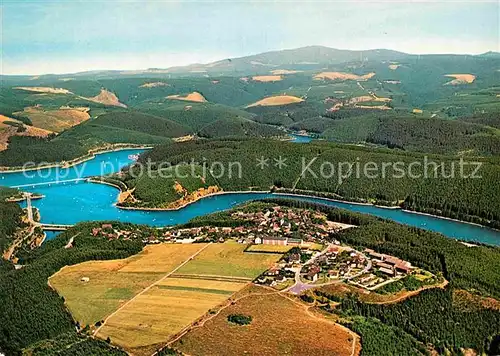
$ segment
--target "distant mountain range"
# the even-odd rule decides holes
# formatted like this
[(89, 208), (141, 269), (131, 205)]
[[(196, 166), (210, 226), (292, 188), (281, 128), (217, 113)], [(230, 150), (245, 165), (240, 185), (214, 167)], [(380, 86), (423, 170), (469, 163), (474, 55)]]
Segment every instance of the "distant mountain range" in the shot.
[(229, 58), (206, 64), (199, 63), (165, 68), (154, 68), (122, 71), (118, 70), (95, 70), (76, 73), (57, 75), (46, 74), (42, 77), (62, 77), (66, 76), (85, 77), (103, 77), (134, 76), (176, 74), (201, 74), (224, 75), (252, 73), (268, 73), (274, 70), (312, 70), (321, 69), (328, 66), (351, 62), (386, 61), (396, 61), (413, 59), (419, 57), (458, 57), (462, 56), (479, 57), (495, 59), (500, 58), (500, 53), (492, 51), (477, 55), (436, 54), (418, 55), (385, 49), (357, 50), (348, 50), (336, 49), (323, 46), (307, 46), (301, 48), (273, 51), (237, 58)]
[(406, 58), (411, 55), (401, 52), (384, 49), (378, 49), (362, 51), (346, 50), (335, 49), (322, 46), (308, 46), (295, 49), (272, 51), (243, 57), (226, 59), (206, 64), (195, 64), (184, 66), (169, 68), (169, 72), (191, 72), (195, 71), (218, 72), (245, 72), (253, 69), (258, 71), (264, 69), (269, 72), (274, 69), (285, 68), (291, 70), (307, 70), (328, 65), (346, 63), (344, 62), (375, 60), (395, 60)]

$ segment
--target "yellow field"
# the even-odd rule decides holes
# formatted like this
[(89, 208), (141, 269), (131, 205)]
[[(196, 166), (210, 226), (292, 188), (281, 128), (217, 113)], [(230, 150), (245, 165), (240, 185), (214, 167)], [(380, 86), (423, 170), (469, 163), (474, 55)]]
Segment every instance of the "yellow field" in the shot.
[(101, 92), (97, 95), (93, 97), (88, 98), (82, 97), (83, 98), (90, 101), (100, 103), (106, 105), (122, 107), (126, 108), (127, 106), (119, 101), (118, 97), (113, 93), (105, 89), (101, 89)]
[[(174, 348), (190, 355), (351, 355), (354, 347), (354, 355), (358, 354), (360, 349), (359, 338), (345, 328), (311, 311), (307, 311), (306, 306), (263, 288), (251, 287), (252, 293), (224, 309), (220, 314), (205, 322), (202, 326), (193, 329), (172, 345)], [(249, 325), (243, 326), (235, 325), (228, 322), (227, 317), (231, 314), (242, 314), (252, 316), (252, 321)], [(244, 296), (243, 292), (239, 292), (238, 296)]]
[[(175, 244), (160, 244), (146, 247), (141, 253), (123, 260), (101, 261), (91, 261), (64, 268), (50, 278), (49, 282), (56, 291), (65, 298), (66, 303), (74, 318), (83, 325), (92, 324), (103, 319), (145, 288), (160, 279), (204, 246), (204, 244), (179, 245)], [(89, 277), (89, 282), (81, 282), (82, 277)]]
[(267, 97), (254, 103), (247, 106), (247, 108), (251, 107), (260, 106), (275, 106), (292, 104), (302, 102), (305, 100), (303, 99), (298, 97), (287, 95), (278, 95), (280, 96), (275, 96)]
[(15, 113), (17, 115), (22, 115), (28, 117), (31, 121), (34, 127), (54, 132), (60, 132), (71, 127), (79, 124), (89, 119), (88, 108), (65, 108), (53, 110), (45, 110), (35, 107), (26, 107), (24, 111)]
[(254, 76), (253, 75), (252, 80), (260, 82), (269, 82), (280, 81), (282, 80), (282, 76), (280, 75), (267, 75), (263, 76)]
[(350, 80), (363, 80), (361, 81), (367, 80), (375, 76), (375, 73), (369, 73), (361, 76), (354, 74), (350, 73), (338, 72), (322, 72), (314, 76), (314, 79), (319, 80), (325, 79), (334, 80), (343, 80), (341, 81)]
[(40, 93), (61, 94), (73, 94), (69, 90), (61, 88), (43, 87), (16, 87), (13, 89), (16, 89), (33, 92)]
[(258, 245), (252, 245), (245, 251), (248, 252), (269, 252), (284, 253), (289, 251), (293, 246), (289, 246), (271, 245), (266, 245), (260, 244)]
[(14, 126), (6, 124), (5, 121), (14, 122), (18, 124), (24, 124), (20, 121), (0, 114), (0, 151), (7, 149), (8, 145), (9, 138), (12, 136), (27, 136), (46, 137), (53, 132), (32, 126), (24, 125), (25, 131), (21, 132), (18, 132), (18, 128)]
[(476, 77), (474, 75), (470, 74), (449, 74), (444, 76), (448, 77), (455, 78), (455, 79), (445, 84), (452, 85), (468, 84), (473, 83)]
[(282, 253), (273, 254), (269, 253), (265, 254), (244, 253), (246, 245), (233, 242), (229, 242), (221, 244), (213, 244), (203, 251), (192, 260), (179, 269), (176, 273), (186, 275), (221, 276), (253, 279), (272, 266), (281, 257)]
[[(262, 254), (242, 252), (247, 245), (231, 242), (220, 244), (163, 244), (147, 246), (141, 253), (123, 260), (101, 261), (92, 261), (64, 268), (49, 279), (49, 284), (65, 298), (68, 307), (75, 319), (82, 325), (93, 325), (96, 321), (105, 320), (103, 326), (97, 330), (97, 336), (104, 339), (110, 337), (112, 343), (120, 346), (136, 355), (149, 355), (175, 335), (243, 288), (254, 278), (274, 264), (283, 255), (271, 253)], [(89, 281), (81, 281), (84, 276)]]
[(244, 283), (195, 279), (173, 278), (167, 278), (135, 299), (111, 317), (99, 331), (97, 336), (103, 339), (110, 337), (112, 343), (118, 345), (135, 354), (150, 354), (171, 337), (178, 333), (204, 315), (211, 309), (216, 307), (227, 299), (235, 292), (243, 288), (246, 284)]
[(310, 242), (304, 242), (302, 246), (303, 247), (310, 249), (310, 250), (321, 251), (323, 250), (324, 246), (323, 244)]
[(195, 102), (207, 102), (206, 98), (204, 96), (197, 92), (193, 92), (185, 96), (175, 95), (171, 95), (167, 96), (167, 99), (177, 100)]

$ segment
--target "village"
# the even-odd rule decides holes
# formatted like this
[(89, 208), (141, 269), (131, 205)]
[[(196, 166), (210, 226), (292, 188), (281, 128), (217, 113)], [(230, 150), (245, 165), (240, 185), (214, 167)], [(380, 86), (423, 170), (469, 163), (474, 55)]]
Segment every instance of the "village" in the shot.
[(298, 293), (310, 288), (344, 281), (368, 290), (374, 290), (418, 271), (413, 265), (394, 256), (378, 253), (370, 249), (358, 251), (349, 246), (343, 245), (335, 237), (340, 230), (356, 226), (329, 221), (324, 214), (310, 210), (301, 210), (276, 206), (270, 209), (251, 211), (238, 211), (230, 214), (232, 226), (221, 227), (215, 226), (205, 226), (175, 229), (169, 228), (158, 229), (150, 228), (133, 231), (107, 224), (92, 229), (92, 236), (102, 236), (111, 239), (119, 238), (126, 239), (140, 239), (147, 244), (156, 244), (165, 242), (185, 244), (207, 242), (217, 242), (222, 243), (227, 240), (248, 245), (244, 252), (251, 253), (284, 253), (283, 257), (271, 268), (256, 279), (255, 283), (272, 287), (281, 290), (289, 288)]

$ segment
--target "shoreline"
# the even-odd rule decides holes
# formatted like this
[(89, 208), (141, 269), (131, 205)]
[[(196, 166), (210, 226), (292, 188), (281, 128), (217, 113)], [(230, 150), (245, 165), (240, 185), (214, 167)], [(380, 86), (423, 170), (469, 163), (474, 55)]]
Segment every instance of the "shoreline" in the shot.
[(461, 220), (448, 217), (444, 216), (436, 215), (428, 213), (410, 210), (400, 208), (403, 212), (408, 213), (422, 215), (435, 218), (447, 220), (455, 222), (467, 224), (483, 228), (489, 229), (500, 232), (500, 229), (498, 229), (484, 225), (483, 225), (476, 223)]
[[(209, 198), (215, 196), (229, 194), (248, 194), (252, 193), (269, 194), (273, 194), (269, 191), (217, 191), (219, 192), (212, 193), (196, 198), (195, 200), (189, 201), (175, 208), (171, 208), (137, 207), (131, 207), (121, 206), (117, 205), (118, 201), (113, 204), (116, 208), (124, 210), (152, 211), (177, 211), (182, 209), (205, 198)], [(94, 180), (96, 179), (91, 179), (86, 180), (91, 183), (100, 184), (104, 184), (116, 188), (121, 194), (123, 191), (123, 189), (117, 185), (110, 182)]]
[[(349, 201), (303, 194), (283, 193), (278, 192), (274, 193), (270, 191), (219, 191), (219, 192), (208, 194), (175, 208), (158, 208), (136, 207), (129, 207), (119, 206), (117, 202), (113, 204), (116, 208), (124, 210), (149, 211), (177, 211), (182, 209), (205, 198), (208, 198), (220, 195), (231, 194), (249, 194), (253, 193), (270, 194), (277, 196), (293, 197), (294, 196), (306, 198), (311, 198), (345, 204), (350, 204), (364, 206), (370, 206), (383, 209), (394, 210), (401, 210), (402, 212), (427, 216), (431, 217), (475, 226), (500, 232), (500, 230), (487, 226), (479, 224), (437, 215), (404, 209), (398, 206), (380, 206), (370, 203), (351, 202)], [(116, 185), (108, 182), (96, 181), (88, 180), (89, 182), (99, 184), (105, 184), (115, 188), (122, 192), (122, 189)], [(457, 239), (455, 239), (461, 241), (463, 240)]]
[(219, 191), (219, 192), (208, 194), (204, 196), (199, 197), (195, 200), (189, 201), (175, 208), (151, 208), (143, 207), (145, 208), (137, 207), (126, 207), (117, 205), (117, 203), (114, 204), (118, 209), (129, 210), (156, 211), (178, 211), (205, 198), (209, 198), (220, 195), (233, 194), (249, 194), (253, 193), (268, 194), (273, 194), (268, 191)]
[[(26, 197), (20, 197), (22, 198), (7, 199), (6, 202), (20, 203), (21, 202), (26, 201)], [(45, 197), (45, 195), (38, 195), (37, 196), (33, 196), (32, 195), (31, 200), (39, 200)]]
[[(358, 202), (340, 199), (331, 198), (327, 197), (323, 197), (318, 195), (310, 194), (310, 195), (303, 191), (300, 193), (286, 192), (282, 192), (278, 191), (272, 194), (279, 195), (287, 195), (300, 196), (310, 198), (314, 198), (326, 200), (336, 202), (355, 205), (366, 206), (371, 206), (384, 209), (388, 209), (392, 210), (397, 209), (401, 209), (401, 207), (397, 205), (389, 206), (378, 205), (371, 203)], [(311, 193), (322, 193), (320, 192), (315, 192), (311, 191)]]
[(93, 159), (98, 155), (120, 151), (140, 149), (152, 149), (154, 146), (146, 145), (129, 145), (127, 146), (120, 146), (108, 148), (103, 147), (95, 149), (90, 149), (85, 156), (78, 157), (70, 161), (63, 163), (61, 162), (53, 163), (46, 165), (36, 166), (31, 168), (13, 167), (11, 169), (7, 169), (10, 167), (0, 167), (0, 174), (18, 173), (41, 170), (45, 169), (54, 168), (60, 168), (65, 169), (70, 168)]

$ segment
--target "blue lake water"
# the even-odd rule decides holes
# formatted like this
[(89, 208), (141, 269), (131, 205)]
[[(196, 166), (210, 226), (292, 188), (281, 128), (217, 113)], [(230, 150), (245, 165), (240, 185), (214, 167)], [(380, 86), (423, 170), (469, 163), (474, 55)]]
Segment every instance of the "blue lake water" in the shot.
[[(114, 220), (156, 226), (166, 226), (184, 223), (195, 217), (229, 209), (235, 206), (249, 201), (276, 196), (269, 193), (257, 193), (227, 194), (214, 196), (202, 199), (182, 209), (175, 211), (150, 211), (126, 210), (118, 209), (115, 205), (119, 191), (111, 186), (80, 181), (65, 183), (53, 183), (49, 185), (25, 186), (22, 190), (40, 193), (44, 195), (43, 199), (33, 201), (33, 205), (39, 209), (42, 223), (74, 224), (81, 221), (98, 220)], [(500, 231), (469, 224), (428, 216), (405, 212), (399, 209), (386, 209), (373, 206), (359, 205), (332, 201), (310, 197), (287, 196), (279, 195), (289, 199), (298, 199), (311, 202), (318, 202), (332, 206), (389, 219), (401, 223), (441, 233), (449, 237), (458, 238), (469, 241), (476, 241), (500, 246)], [(142, 152), (139, 150), (126, 150), (98, 155), (95, 159), (69, 169), (69, 172), (63, 172), (66, 180), (81, 177), (97, 175), (116, 171), (131, 162), (129, 155)], [(53, 182), (63, 174), (52, 168), (51, 172), (42, 170), (43, 178), (35, 173), (33, 178), (29, 173), (10, 173), (0, 174), (0, 185), (15, 186), (45, 182)], [(46, 238), (53, 238), (53, 233)]]
[(45, 240), (49, 240), (53, 239), (61, 233), (64, 231), (44, 231), (44, 232), (46, 236)]
[(292, 142), (297, 143), (306, 143), (311, 142), (313, 138), (309, 136), (303, 135), (294, 134), (290, 134), (290, 135), (292, 138)]
[(30, 184), (36, 184), (60, 181), (61, 182), (78, 178), (110, 174), (118, 171), (133, 161), (128, 156), (143, 153), (144, 149), (134, 149), (132, 150), (124, 150), (99, 154), (93, 159), (71, 167), (67, 168), (54, 167), (22, 172), (8, 173), (0, 173), (0, 186), (16, 186)]

